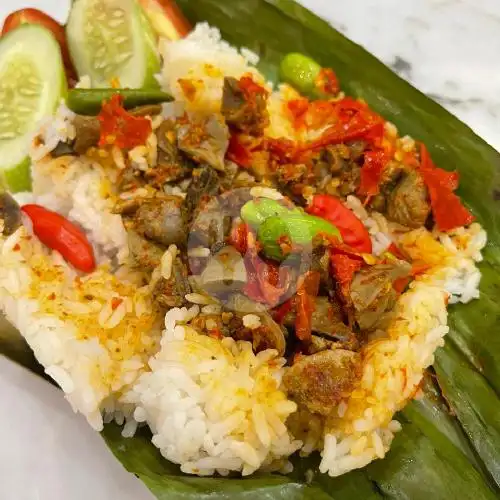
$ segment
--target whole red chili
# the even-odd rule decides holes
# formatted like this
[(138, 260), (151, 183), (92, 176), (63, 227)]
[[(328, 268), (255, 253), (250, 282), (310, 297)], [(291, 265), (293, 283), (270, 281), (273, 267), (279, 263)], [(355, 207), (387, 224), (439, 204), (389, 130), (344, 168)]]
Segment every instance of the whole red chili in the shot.
[(317, 216), (329, 221), (338, 228), (345, 243), (358, 252), (365, 253), (372, 253), (372, 245), (370, 235), (361, 220), (357, 218), (355, 214), (342, 203), (340, 199), (329, 195), (315, 195), (311, 204), (306, 210), (309, 214)]
[(22, 210), (31, 220), (34, 232), (41, 242), (51, 249), (59, 252), (63, 258), (77, 269), (84, 272), (92, 272), (96, 266), (93, 250), (91, 245), (82, 230), (76, 226), (64, 217), (57, 213), (35, 204), (23, 205)]

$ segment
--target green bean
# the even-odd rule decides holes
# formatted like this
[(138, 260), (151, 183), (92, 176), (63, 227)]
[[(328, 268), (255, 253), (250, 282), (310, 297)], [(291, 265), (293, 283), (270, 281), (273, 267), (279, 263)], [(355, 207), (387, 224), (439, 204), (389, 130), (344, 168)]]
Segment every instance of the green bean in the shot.
[(285, 206), (278, 201), (266, 198), (260, 198), (247, 202), (241, 209), (240, 215), (244, 222), (256, 229), (268, 218), (274, 216), (282, 216), (293, 213), (302, 213), (298, 208), (291, 209)]
[(290, 53), (283, 58), (280, 67), (280, 74), (281, 80), (289, 84), (304, 94), (313, 94), (315, 90), (315, 84), (316, 80), (319, 75), (322, 68), (319, 64), (309, 57), (299, 53)]
[(108, 100), (115, 94), (120, 94), (124, 99), (124, 108), (129, 109), (134, 108), (139, 106), (156, 104), (171, 101), (172, 97), (168, 94), (158, 89), (73, 89), (68, 92), (67, 105), (73, 112), (83, 115), (96, 115), (100, 112), (103, 102)]
[(341, 239), (340, 232), (335, 226), (324, 219), (306, 214), (298, 214), (296, 213), (283, 216), (273, 216), (266, 219), (260, 226), (258, 230), (257, 236), (263, 247), (264, 254), (269, 258), (281, 261), (288, 257), (283, 252), (280, 243), (287, 240), (293, 247), (306, 247), (311, 245), (315, 237), (321, 233), (336, 237)]

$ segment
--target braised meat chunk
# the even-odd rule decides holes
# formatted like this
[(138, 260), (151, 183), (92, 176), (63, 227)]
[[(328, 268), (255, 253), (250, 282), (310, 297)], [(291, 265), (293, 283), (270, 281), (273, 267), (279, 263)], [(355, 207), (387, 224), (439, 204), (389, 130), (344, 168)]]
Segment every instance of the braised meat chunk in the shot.
[(134, 264), (138, 267), (148, 271), (153, 271), (156, 267), (160, 265), (161, 260), (164, 250), (161, 246), (141, 236), (136, 232), (132, 230), (127, 230), (129, 252)]
[(191, 288), (188, 279), (188, 271), (186, 266), (178, 256), (173, 260), (171, 274), (170, 278), (166, 279), (162, 277), (158, 280), (153, 291), (153, 294), (157, 302), (161, 305), (168, 308), (177, 307), (181, 307), (186, 304), (185, 296), (191, 292)]
[(252, 135), (256, 135), (262, 132), (267, 126), (269, 122), (269, 118), (267, 110), (267, 98), (268, 94), (266, 90), (253, 82), (250, 77), (243, 77), (240, 81), (232, 77), (225, 77), (224, 82), (223, 97), (221, 111), (228, 125), (242, 132)]
[(424, 226), (430, 214), (431, 210), (427, 188), (421, 175), (415, 170), (410, 170), (405, 173), (387, 198), (387, 217), (391, 220), (405, 226), (412, 228), (418, 228)]
[(353, 389), (361, 375), (361, 357), (358, 353), (340, 349), (335, 350), (325, 350), (309, 356), (303, 356), (287, 371), (283, 379), (284, 386), (289, 395), (294, 401), (307, 407), (309, 411), (327, 416), (331, 414), (341, 399)]
[(2, 192), (0, 195), (0, 233), (5, 236), (9, 236), (15, 232), (22, 223), (22, 217), (20, 208), (18, 204), (10, 194), (6, 192)]
[(187, 227), (185, 217), (182, 208), (183, 198), (172, 196), (162, 196), (144, 201), (137, 211), (134, 218), (136, 231), (141, 235), (160, 244), (167, 246), (171, 244), (184, 245), (187, 237)]
[(73, 124), (75, 131), (75, 139), (68, 142), (60, 142), (51, 153), (53, 158), (70, 155), (85, 155), (89, 149), (98, 146), (100, 137), (100, 123), (97, 117), (93, 116), (76, 115), (73, 120)]
[[(342, 312), (340, 304), (335, 304), (329, 301), (327, 297), (316, 297), (314, 301), (314, 308), (311, 319), (311, 331), (315, 333), (317, 338), (323, 338), (325, 342), (316, 341), (316, 346), (315, 350), (321, 350), (317, 347), (322, 344), (326, 348), (340, 346), (351, 349), (357, 345), (357, 340), (355, 335), (350, 328), (343, 323)], [(296, 321), (296, 315), (295, 311), (290, 311), (284, 318), (283, 322), (286, 326), (293, 327)]]
[(178, 127), (177, 132), (178, 147), (194, 161), (198, 163), (206, 163), (217, 170), (224, 172), (225, 168), (225, 157), (229, 143), (229, 132), (226, 124), (220, 116), (212, 115), (209, 117), (195, 115), (190, 117), (187, 121)]
[(371, 330), (377, 328), (380, 323), (388, 312), (392, 310), (396, 302), (398, 295), (393, 285), (397, 279), (406, 277), (410, 274), (411, 266), (401, 261), (397, 264), (379, 264), (365, 268), (356, 273), (352, 282), (350, 292), (350, 297), (354, 306), (355, 312), (355, 319), (361, 330)]
[(217, 172), (212, 168), (208, 166), (204, 166), (194, 171), (192, 179), (187, 192), (184, 204), (185, 209), (190, 219), (194, 216), (194, 212), (198, 209), (203, 200), (208, 201), (210, 198), (218, 193), (220, 186), (220, 181)]

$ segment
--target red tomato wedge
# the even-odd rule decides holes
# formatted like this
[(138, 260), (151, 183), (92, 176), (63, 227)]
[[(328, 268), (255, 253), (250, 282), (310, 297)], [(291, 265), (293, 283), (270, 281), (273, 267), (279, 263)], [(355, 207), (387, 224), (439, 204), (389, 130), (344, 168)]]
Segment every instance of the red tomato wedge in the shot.
[(149, 19), (154, 29), (158, 35), (171, 40), (177, 40), (186, 36), (191, 30), (190, 24), (174, 1), (168, 0), (138, 0)]
[(60, 45), (62, 55), (68, 79), (76, 81), (77, 78), (75, 70), (71, 60), (67, 43), (65, 28), (51, 17), (38, 9), (30, 8), (26, 8), (14, 12), (9, 15), (4, 22), (1, 35), (2, 36), (23, 24), (33, 24), (40, 25), (50, 30)]

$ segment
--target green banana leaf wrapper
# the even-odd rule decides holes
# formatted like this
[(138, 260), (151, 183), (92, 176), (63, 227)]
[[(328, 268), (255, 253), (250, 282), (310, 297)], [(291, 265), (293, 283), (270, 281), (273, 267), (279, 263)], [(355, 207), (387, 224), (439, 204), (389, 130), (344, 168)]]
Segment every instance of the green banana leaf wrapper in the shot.
[[(500, 155), (454, 116), (400, 78), (362, 48), (347, 39), (321, 19), (291, 0), (178, 0), (178, 4), (192, 23), (204, 21), (219, 28), (224, 38), (234, 45), (247, 47), (261, 56), (260, 69), (271, 80), (277, 82), (279, 63), (285, 54), (295, 51), (309, 55), (325, 67), (333, 67), (347, 94), (365, 99), (371, 107), (397, 126), (401, 132), (425, 143), (438, 166), (450, 170), (458, 170), (462, 179), (459, 194), (488, 233), (489, 241), (481, 268), (482, 276), (480, 300), (450, 308), (450, 329), (446, 346), (437, 353), (435, 367), (426, 375), (422, 388), (423, 396), (409, 404), (398, 416), (403, 426), (386, 458), (338, 478), (318, 474), (319, 455), (303, 458), (293, 457), (294, 471), (290, 476), (258, 474), (249, 478), (201, 478), (183, 475), (176, 466), (163, 459), (151, 442), (149, 433), (141, 430), (134, 438), (124, 439), (116, 425), (108, 425), (102, 433), (107, 444), (126, 469), (142, 480), (160, 500), (201, 500), (205, 499), (264, 500), (288, 499), (293, 500), (375, 500), (385, 498), (415, 500), (494, 499), (500, 496)], [(18, 334), (4, 328), (0, 340), (0, 352), (39, 373), (39, 368), (18, 339)]]

